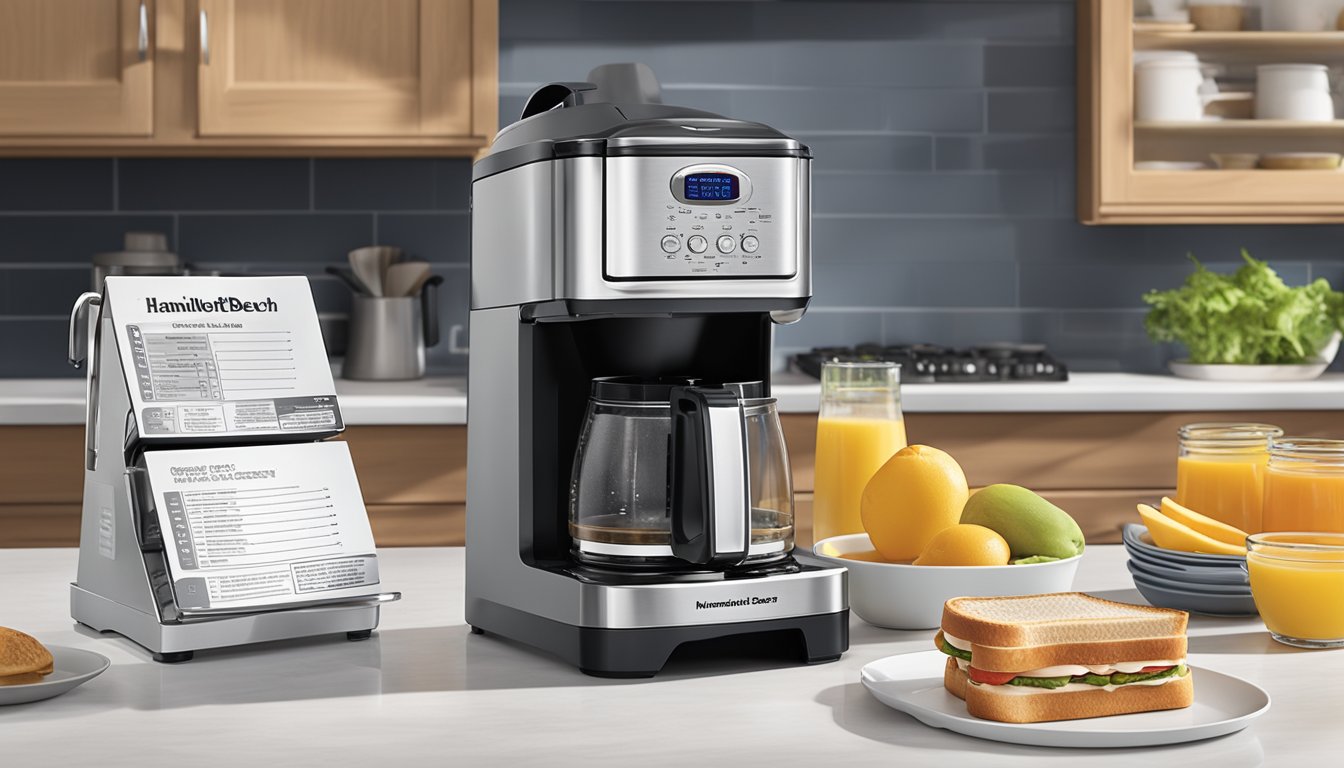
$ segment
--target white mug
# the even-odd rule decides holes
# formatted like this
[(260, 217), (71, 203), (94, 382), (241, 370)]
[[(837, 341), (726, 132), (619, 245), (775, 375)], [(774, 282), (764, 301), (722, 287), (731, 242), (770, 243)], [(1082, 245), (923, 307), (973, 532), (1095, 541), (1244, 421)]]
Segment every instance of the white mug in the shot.
[(1260, 119), (1304, 121), (1330, 121), (1334, 119), (1334, 106), (1331, 94), (1327, 68), (1323, 65), (1307, 64), (1270, 64), (1257, 67), (1255, 118)]
[(1135, 120), (1147, 122), (1174, 122), (1197, 121), (1203, 119), (1205, 106), (1211, 99), (1211, 87), (1207, 83), (1198, 61), (1185, 59), (1153, 59), (1138, 63), (1135, 67)]

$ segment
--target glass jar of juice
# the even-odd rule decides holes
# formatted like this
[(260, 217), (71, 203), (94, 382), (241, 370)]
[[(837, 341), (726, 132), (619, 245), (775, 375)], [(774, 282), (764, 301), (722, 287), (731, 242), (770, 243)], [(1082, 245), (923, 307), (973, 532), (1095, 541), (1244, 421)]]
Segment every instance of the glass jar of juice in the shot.
[(1270, 447), (1264, 498), (1263, 531), (1276, 531), (1344, 532), (1344, 440), (1305, 438), (1284, 438), (1273, 440)]
[(1344, 647), (1344, 533), (1283, 532), (1258, 534), (1248, 537), (1247, 567), (1252, 593), (1259, 613), (1274, 639), (1285, 644), (1309, 648)]
[(906, 434), (900, 404), (900, 365), (888, 362), (860, 363), (824, 363), (821, 374), (821, 398), (816, 445), (813, 514), (814, 541), (840, 535), (864, 532), (859, 509), (861, 496), (869, 480), (890, 457), (906, 445)]
[(1249, 533), (1261, 532), (1265, 469), (1270, 439), (1282, 436), (1283, 430), (1273, 425), (1250, 423), (1197, 423), (1184, 426), (1179, 431), (1179, 447), (1176, 501), (1183, 506)]

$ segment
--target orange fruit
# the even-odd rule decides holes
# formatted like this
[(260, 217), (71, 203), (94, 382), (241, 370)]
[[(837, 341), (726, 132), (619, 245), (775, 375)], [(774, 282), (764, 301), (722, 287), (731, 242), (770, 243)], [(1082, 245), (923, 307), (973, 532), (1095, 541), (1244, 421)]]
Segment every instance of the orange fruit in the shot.
[(860, 507), (862, 522), (876, 550), (890, 562), (907, 562), (920, 555), (936, 533), (958, 523), (963, 508), (969, 496), (967, 481), (961, 467), (948, 453), (925, 445), (911, 445), (895, 453), (874, 475), (863, 490)]
[(936, 533), (913, 564), (933, 566), (986, 566), (1007, 565), (1010, 558), (1010, 548), (1007, 542), (1000, 534), (986, 527), (972, 524), (957, 524)]

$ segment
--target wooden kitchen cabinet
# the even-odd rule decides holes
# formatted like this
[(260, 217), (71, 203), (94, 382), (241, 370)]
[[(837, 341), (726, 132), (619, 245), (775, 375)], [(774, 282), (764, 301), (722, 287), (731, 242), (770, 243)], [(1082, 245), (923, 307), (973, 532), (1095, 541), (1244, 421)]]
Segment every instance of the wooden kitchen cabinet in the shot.
[[(497, 127), (498, 0), (159, 0), (145, 4), (148, 49), (143, 62), (139, 60), (139, 3), (128, 0), (0, 0), (0, 131), (0, 155), (359, 155), (472, 156), (488, 145)], [(136, 95), (142, 108), (135, 131), (113, 130), (100, 102), (91, 111), (82, 93), (44, 84), (68, 71), (70, 79), (95, 65), (83, 59), (96, 59), (99, 73), (113, 70), (116, 59), (125, 62), (119, 80), (97, 80), (106, 89), (119, 82), (127, 100)], [(8, 51), (6, 35), (24, 41), (46, 28), (45, 17), (55, 15), (80, 30), (66, 49), (95, 36), (107, 50), (107, 25), (119, 29), (124, 50), (97, 56), (43, 50), (51, 69), (29, 74), (33, 44)], [(74, 126), (61, 131), (28, 105), (31, 101)], [(45, 80), (40, 88), (7, 88), (8, 78)]]
[(1194, 51), (1204, 63), (1223, 67), (1219, 88), (1226, 98), (1231, 90), (1243, 94), (1242, 108), (1253, 108), (1254, 64), (1282, 62), (1344, 64), (1344, 32), (1196, 32), (1135, 29), (1133, 0), (1078, 0), (1078, 217), (1086, 224), (1267, 223), (1344, 223), (1344, 176), (1336, 171), (1234, 170), (1138, 170), (1136, 161), (1195, 161), (1211, 163), (1211, 153), (1344, 152), (1344, 121), (1308, 122), (1250, 119), (1246, 116), (1198, 122), (1140, 122), (1135, 119), (1133, 62), (1135, 50)]
[(0, 137), (43, 136), (118, 137), (148, 137), (153, 132), (153, 60), (150, 54), (152, 5), (140, 0), (0, 0)]

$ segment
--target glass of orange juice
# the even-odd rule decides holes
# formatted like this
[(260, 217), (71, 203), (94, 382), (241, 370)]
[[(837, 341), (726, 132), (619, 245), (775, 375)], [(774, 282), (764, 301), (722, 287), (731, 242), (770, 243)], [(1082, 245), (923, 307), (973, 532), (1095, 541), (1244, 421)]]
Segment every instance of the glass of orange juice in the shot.
[(1303, 531), (1344, 533), (1344, 440), (1308, 438), (1281, 438), (1271, 442), (1265, 481), (1263, 531)]
[(828, 362), (823, 365), (821, 376), (822, 387), (816, 446), (813, 513), (814, 542), (833, 536), (863, 532), (860, 510), (861, 495), (869, 480), (888, 459), (907, 444), (900, 399), (900, 366), (890, 362)]
[(1284, 644), (1307, 648), (1329, 648), (1344, 647), (1344, 533), (1280, 532), (1255, 534), (1248, 537), (1247, 567), (1252, 592), (1258, 611), (1274, 639)]
[(1183, 506), (1249, 533), (1265, 530), (1262, 526), (1262, 506), (1265, 471), (1270, 440), (1282, 436), (1283, 430), (1273, 425), (1250, 423), (1195, 423), (1180, 428), (1176, 502)]

